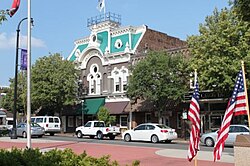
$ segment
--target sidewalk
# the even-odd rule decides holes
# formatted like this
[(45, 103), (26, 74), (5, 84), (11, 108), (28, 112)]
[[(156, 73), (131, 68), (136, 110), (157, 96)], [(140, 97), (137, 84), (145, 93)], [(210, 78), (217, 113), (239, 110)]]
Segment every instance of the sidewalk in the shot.
[[(62, 150), (66, 148), (72, 149), (75, 153), (80, 154), (84, 151), (86, 151), (88, 155), (95, 157), (100, 157), (104, 155), (110, 155), (112, 160), (116, 160), (122, 165), (131, 164), (134, 160), (138, 160), (141, 162), (140, 166), (160, 166), (164, 165), (181, 166), (192, 166), (194, 165), (193, 161), (188, 163), (187, 158), (187, 150), (173, 149), (152, 148), (148, 147), (133, 147), (121, 145), (115, 145), (99, 144), (82, 142), (78, 142), (74, 141), (70, 142), (47, 140), (36, 138), (31, 140), (32, 144), (32, 148), (38, 148), (44, 152), (56, 148)], [(212, 153), (210, 152), (205, 152), (199, 151), (197, 158), (200, 166), (233, 166), (234, 160), (233, 154), (223, 153), (221, 161), (217, 162), (213, 162)], [(25, 148), (26, 146), (27, 139), (21, 138), (15, 139), (11, 139), (8, 137), (0, 137), (0, 148), (5, 149), (9, 149), (13, 147), (21, 148)], [(184, 142), (188, 141), (178, 140)], [(73, 136), (69, 134), (68, 136)]]

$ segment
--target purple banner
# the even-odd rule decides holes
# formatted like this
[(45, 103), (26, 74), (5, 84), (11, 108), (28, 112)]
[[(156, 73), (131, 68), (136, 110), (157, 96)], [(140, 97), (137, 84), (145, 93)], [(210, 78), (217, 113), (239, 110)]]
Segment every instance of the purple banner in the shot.
[(21, 70), (27, 70), (27, 50), (23, 49), (21, 49)]

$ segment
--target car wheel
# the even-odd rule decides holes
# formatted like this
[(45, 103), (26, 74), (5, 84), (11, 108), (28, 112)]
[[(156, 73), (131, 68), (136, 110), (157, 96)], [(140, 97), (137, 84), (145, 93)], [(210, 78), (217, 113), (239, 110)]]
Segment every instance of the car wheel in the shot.
[(101, 132), (97, 132), (97, 139), (103, 139), (103, 133)]
[(205, 139), (205, 142), (206, 146), (210, 147), (214, 146), (214, 140), (211, 138), (209, 137)]
[(131, 141), (131, 137), (130, 134), (126, 134), (124, 137), (124, 140), (127, 142)]
[(23, 138), (26, 138), (27, 137), (27, 133), (24, 131), (22, 134)]
[(80, 131), (78, 131), (76, 135), (77, 135), (77, 138), (82, 138), (82, 132)]
[(154, 136), (151, 136), (151, 142), (153, 143), (157, 143), (159, 140), (157, 136), (156, 135), (152, 135)]

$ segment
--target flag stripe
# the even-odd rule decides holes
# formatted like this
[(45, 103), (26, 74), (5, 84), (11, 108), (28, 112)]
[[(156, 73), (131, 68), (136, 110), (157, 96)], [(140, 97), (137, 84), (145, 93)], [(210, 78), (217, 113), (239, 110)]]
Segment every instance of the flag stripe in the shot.
[(214, 161), (222, 159), (221, 158), (222, 152), (224, 148), (225, 142), (228, 136), (230, 125), (233, 115), (240, 115), (247, 114), (246, 107), (246, 95), (244, 87), (244, 81), (242, 72), (240, 69), (240, 71), (238, 74), (237, 79), (232, 96), (229, 101), (228, 104), (221, 126), (218, 133), (217, 140), (217, 141), (214, 147)]
[(190, 161), (196, 156), (199, 149), (200, 135), (200, 107), (198, 102), (199, 96), (198, 82), (196, 79), (196, 83), (194, 93), (191, 100), (190, 105), (189, 111), (188, 114), (188, 119), (192, 122), (192, 126), (191, 128), (189, 145), (188, 154), (188, 160)]
[(9, 15), (12, 17), (17, 11), (20, 5), (20, 0), (13, 0), (13, 2), (10, 10), (9, 11)]

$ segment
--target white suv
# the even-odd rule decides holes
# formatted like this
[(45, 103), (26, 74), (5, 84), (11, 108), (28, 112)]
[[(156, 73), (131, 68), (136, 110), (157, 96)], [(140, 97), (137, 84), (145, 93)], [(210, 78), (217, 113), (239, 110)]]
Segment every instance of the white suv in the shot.
[(61, 122), (59, 117), (53, 116), (37, 116), (35, 117), (31, 117), (31, 122), (34, 122), (40, 125), (40, 126), (44, 127), (45, 131), (45, 133), (49, 133), (52, 137), (55, 133), (60, 133), (61, 131)]

